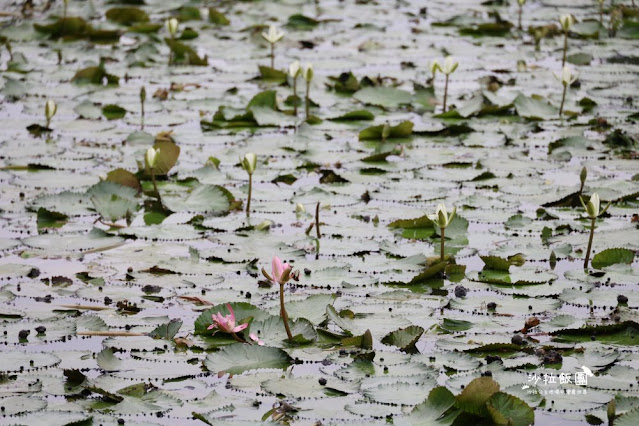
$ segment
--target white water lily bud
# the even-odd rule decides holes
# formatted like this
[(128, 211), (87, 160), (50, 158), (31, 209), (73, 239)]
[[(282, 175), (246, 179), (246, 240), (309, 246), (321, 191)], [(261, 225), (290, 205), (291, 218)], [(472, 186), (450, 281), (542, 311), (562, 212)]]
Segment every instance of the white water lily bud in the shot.
[(568, 66), (564, 66), (560, 75), (556, 74), (555, 75), (556, 78), (565, 86), (569, 86), (573, 84), (576, 80), (577, 78), (577, 74), (573, 74), (573, 72)]
[(173, 39), (176, 36), (178, 28), (179, 23), (177, 19), (175, 18), (171, 18), (166, 21), (166, 28)]
[(52, 100), (47, 100), (47, 101), (45, 105), (45, 116), (48, 123), (56, 113), (57, 111), (57, 107), (56, 103)]
[(306, 210), (303, 204), (299, 203), (297, 203), (296, 206), (296, 214), (302, 214), (306, 213)]
[(246, 154), (245, 154), (244, 158), (240, 158), (240, 162), (242, 167), (249, 175), (253, 174), (256, 168), (257, 163), (257, 158), (256, 154), (252, 153), (248, 153)]
[(595, 219), (605, 213), (611, 204), (610, 201), (604, 209), (600, 211), (600, 199), (598, 193), (593, 193), (589, 200), (587, 204), (584, 202), (582, 197), (580, 197), (580, 201), (586, 212), (591, 219)]
[(582, 186), (584, 185), (587, 178), (587, 168), (585, 167), (583, 167), (580, 174), (580, 181)]
[(302, 70), (300, 62), (297, 59), (290, 64), (289, 69), (289, 74), (292, 78), (296, 78), (300, 75)]
[(517, 0), (519, 5), (519, 6), (523, 6), (526, 2), (526, 0)]
[(306, 81), (310, 81), (313, 79), (314, 73), (313, 67), (311, 63), (306, 63), (308, 64), (305, 64), (303, 72), (303, 77)]
[(262, 37), (267, 41), (272, 44), (276, 43), (284, 37), (284, 33), (278, 30), (276, 26), (272, 24), (269, 27), (269, 28), (268, 32), (264, 32), (262, 33)]
[(445, 75), (449, 75), (453, 73), (457, 68), (459, 64), (458, 62), (455, 62), (451, 56), (449, 56), (445, 58), (443, 66), (439, 68)]
[(442, 229), (445, 229), (452, 222), (456, 215), (456, 207), (454, 207), (450, 215), (448, 215), (445, 205), (439, 204), (437, 208), (436, 213), (428, 216), (432, 221)]
[(568, 32), (574, 23), (574, 19), (571, 14), (566, 14), (561, 16), (560, 16), (559, 20), (562, 28), (564, 32)]
[(145, 156), (146, 162), (148, 166), (150, 169), (154, 169), (157, 165), (158, 155), (160, 151), (159, 149), (155, 149), (151, 146), (147, 151)]

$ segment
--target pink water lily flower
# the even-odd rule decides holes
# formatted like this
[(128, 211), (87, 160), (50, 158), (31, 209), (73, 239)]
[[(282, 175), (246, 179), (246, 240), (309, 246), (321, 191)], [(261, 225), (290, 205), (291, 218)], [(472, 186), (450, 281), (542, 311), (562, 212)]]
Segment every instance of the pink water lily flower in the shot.
[(224, 316), (219, 312), (216, 314), (212, 314), (213, 323), (206, 329), (209, 330), (216, 328), (223, 332), (230, 333), (236, 333), (243, 330), (248, 327), (248, 323), (243, 324), (236, 326), (235, 323), (236, 319), (232, 308), (230, 304), (227, 304), (230, 314), (225, 316)]
[(291, 276), (292, 267), (288, 264), (282, 262), (276, 255), (272, 261), (272, 272), (270, 276), (262, 267), (262, 272), (265, 277), (270, 281), (279, 283), (281, 285), (286, 284), (290, 280)]

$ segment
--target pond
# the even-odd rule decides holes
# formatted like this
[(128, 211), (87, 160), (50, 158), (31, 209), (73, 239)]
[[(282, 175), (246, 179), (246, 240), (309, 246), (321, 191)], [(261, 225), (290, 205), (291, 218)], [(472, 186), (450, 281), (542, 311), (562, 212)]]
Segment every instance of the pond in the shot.
[(639, 263), (639, 111), (639, 10), (632, 1), (561, 0), (481, 1), (282, 0), (278, 1), (73, 0), (15, 2), (0, 12), (0, 424), (295, 424), (498, 425), (639, 424)]

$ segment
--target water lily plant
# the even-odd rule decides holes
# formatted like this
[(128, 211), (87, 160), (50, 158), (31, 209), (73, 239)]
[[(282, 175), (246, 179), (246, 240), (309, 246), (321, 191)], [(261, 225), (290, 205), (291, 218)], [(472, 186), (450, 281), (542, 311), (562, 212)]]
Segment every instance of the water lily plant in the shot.
[(580, 174), (580, 183), (579, 195), (581, 195), (583, 191), (584, 186), (587, 178), (587, 168), (584, 166), (581, 171)]
[(306, 120), (309, 120), (310, 116), (310, 88), (311, 82), (314, 76), (314, 72), (312, 64), (308, 63), (304, 66), (302, 75), (306, 83), (306, 91), (305, 106), (305, 110)]
[(311, 117), (311, 82), (315, 73), (313, 70), (313, 64), (308, 63), (304, 65), (304, 69), (302, 72), (302, 76), (306, 82), (306, 99), (305, 103), (306, 109), (306, 121)]
[(568, 45), (568, 34), (571, 28), (574, 23), (574, 18), (569, 13), (564, 15), (560, 16), (559, 20), (562, 29), (564, 33), (564, 43), (563, 50), (562, 67), (564, 67), (566, 62), (566, 58)]
[(249, 177), (248, 195), (246, 209), (246, 216), (250, 218), (250, 208), (252, 193), (252, 176), (256, 168), (257, 162), (257, 158), (256, 154), (252, 153), (248, 153), (242, 158), (240, 158), (240, 163), (242, 167), (247, 173)]
[(46, 128), (49, 128), (51, 120), (56, 113), (57, 111), (57, 107), (56, 103), (52, 100), (47, 100), (45, 107)]
[(262, 32), (262, 36), (270, 45), (271, 50), (270, 53), (271, 64), (271, 68), (274, 68), (274, 52), (275, 44), (284, 37), (284, 33), (279, 30), (275, 25), (271, 24), (269, 28), (268, 32)]
[(141, 130), (144, 130), (144, 125), (145, 111), (144, 106), (146, 98), (146, 90), (144, 86), (140, 89), (140, 93), (139, 95), (140, 99), (141, 113)]
[(448, 216), (445, 205), (439, 204), (436, 211), (435, 215), (429, 215), (429, 217), (440, 229), (440, 235), (441, 239), (440, 244), (440, 260), (444, 262), (445, 234), (445, 230), (450, 224), (454, 219), (456, 215), (456, 207), (453, 207), (452, 212)]
[(302, 74), (302, 69), (299, 61), (295, 60), (290, 64), (289, 69), (289, 74), (293, 81), (293, 92), (294, 114), (297, 118), (298, 107), (297, 84), (298, 77)]
[(447, 106), (448, 87), (450, 75), (458, 68), (459, 63), (454, 61), (452, 57), (448, 56), (445, 59), (443, 64), (438, 65), (439, 70), (445, 75), (444, 100), (443, 101), (443, 112), (446, 112)]
[[(171, 18), (166, 21), (166, 27), (171, 39), (171, 40), (175, 40), (175, 38), (177, 34), (179, 23), (177, 19), (175, 18)], [(173, 50), (170, 50), (169, 55), (169, 62), (168, 60), (169, 65), (173, 64), (173, 59), (174, 57)]]
[(280, 290), (280, 314), (284, 324), (289, 341), (292, 341), (293, 338), (288, 321), (288, 316), (285, 308), (284, 299), (284, 286), (289, 280), (295, 276), (290, 265), (281, 261), (276, 255), (272, 261), (272, 267), (271, 274), (267, 273), (263, 267), (262, 269), (262, 273), (266, 279), (273, 283), (279, 284)]
[(603, 215), (610, 206), (612, 202), (609, 202), (603, 210), (600, 210), (600, 199), (598, 193), (593, 193), (587, 204), (580, 195), (580, 201), (591, 221), (591, 226), (589, 240), (584, 263), (584, 269), (587, 269), (589, 261), (592, 244), (594, 236), (595, 224), (596, 220), (599, 216)]
[(155, 176), (160, 149), (156, 149), (151, 146), (147, 151), (145, 156), (145, 160), (149, 170), (151, 177), (153, 186), (159, 202), (162, 207), (162, 202), (161, 197), (159, 191), (157, 187), (156, 178)]
[(563, 113), (564, 104), (567, 91), (568, 87), (574, 83), (577, 78), (577, 74), (573, 74), (572, 70), (568, 66), (564, 66), (562, 70), (561, 74), (555, 74), (555, 77), (561, 82), (563, 86), (563, 90), (561, 103), (559, 111), (559, 116), (561, 117)]
[(521, 32), (522, 28), (522, 17), (523, 7), (526, 2), (526, 0), (517, 0), (518, 4), (518, 28)]
[[(216, 314), (212, 314), (212, 318), (213, 322), (210, 326), (208, 326), (207, 330), (211, 330), (216, 329), (216, 331), (221, 331), (229, 334), (233, 336), (236, 341), (243, 343), (245, 343), (245, 340), (241, 339), (236, 333), (240, 332), (248, 327), (248, 323), (241, 324), (236, 326), (236, 320), (234, 312), (230, 304), (226, 304), (230, 313), (229, 315), (223, 316), (220, 311)], [(258, 340), (256, 335), (256, 340), (259, 344), (259, 339)]]

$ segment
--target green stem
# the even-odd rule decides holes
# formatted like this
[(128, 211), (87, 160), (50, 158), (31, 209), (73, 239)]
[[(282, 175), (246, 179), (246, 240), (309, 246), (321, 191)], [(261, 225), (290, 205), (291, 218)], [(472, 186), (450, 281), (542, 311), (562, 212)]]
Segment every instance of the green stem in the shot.
[(155, 172), (153, 168), (151, 168), (151, 177), (153, 186), (159, 202), (162, 209), (164, 209), (163, 204), (161, 198), (161, 196), (157, 187), (156, 179), (155, 176)]
[(50, 128), (50, 120), (48, 117), (46, 120), (46, 128)]
[(594, 234), (596, 218), (592, 218), (591, 226), (591, 230), (588, 245), (586, 255), (584, 263), (584, 269), (587, 269), (589, 264), (590, 256)]
[(252, 195), (252, 174), (249, 174), (249, 181), (248, 194), (246, 210), (246, 216), (249, 217), (250, 217), (250, 207)]
[(270, 43), (271, 45), (270, 59), (271, 61), (271, 68), (274, 69), (274, 43)]
[(316, 206), (315, 220), (315, 224), (317, 237), (318, 241), (321, 237), (320, 228), (319, 216), (320, 202), (318, 202)]
[(563, 52), (562, 63), (562, 68), (565, 66), (567, 53), (568, 43), (568, 31), (565, 31)]
[(294, 113), (295, 117), (297, 117), (298, 111), (298, 107), (297, 88), (297, 77), (296, 75), (293, 79), (293, 85), (294, 105)]
[(141, 130), (144, 130), (144, 121), (145, 115), (144, 102), (141, 102)]
[(518, 22), (518, 29), (521, 31), (523, 29), (522, 26), (522, 6), (520, 5), (519, 4)]
[(445, 258), (444, 250), (445, 244), (445, 228), (440, 228), (441, 232), (440, 247), (440, 260), (443, 262)]
[(559, 111), (559, 115), (560, 119), (562, 117), (565, 100), (567, 90), (567, 86), (568, 85), (564, 84), (562, 96), (562, 99)]
[(603, 26), (603, 15), (604, 7), (603, 3), (600, 3), (599, 15), (600, 25)]
[(447, 102), (447, 96), (449, 79), (449, 75), (447, 74), (446, 73), (445, 82), (444, 93), (443, 108), (443, 112), (446, 112)]
[(290, 342), (294, 341), (293, 340), (293, 338), (288, 322), (288, 316), (285, 308), (284, 301), (284, 285), (280, 283), (280, 310), (281, 316), (283, 320), (287, 335)]
[(309, 120), (310, 116), (310, 81), (306, 81), (306, 93), (305, 106), (306, 120)]

